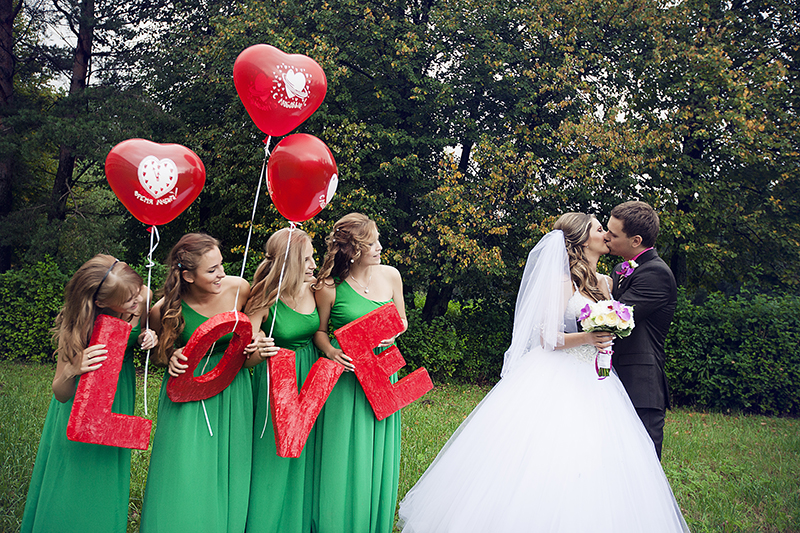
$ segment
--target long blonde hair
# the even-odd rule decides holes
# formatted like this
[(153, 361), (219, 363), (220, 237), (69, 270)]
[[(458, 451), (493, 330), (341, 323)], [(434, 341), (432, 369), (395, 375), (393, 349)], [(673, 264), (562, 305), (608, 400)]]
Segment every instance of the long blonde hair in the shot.
[(571, 278), (577, 287), (578, 291), (590, 296), (596, 301), (603, 300), (605, 296), (598, 286), (598, 279), (595, 272), (589, 264), (584, 252), (583, 244), (587, 242), (595, 216), (583, 213), (571, 212), (563, 214), (556, 222), (554, 228), (563, 232), (568, 255)]
[[(278, 286), (282, 268), (284, 271), (284, 277), (281, 286), (281, 291), (295, 298), (300, 294), (305, 278), (305, 261), (304, 252), (306, 244), (311, 242), (311, 238), (303, 231), (299, 229), (290, 230), (285, 228), (274, 233), (268, 240), (265, 246), (266, 257), (258, 266), (255, 273), (249, 298), (245, 306), (245, 313), (249, 314), (274, 304), (278, 297)], [(288, 241), (289, 247), (288, 256), (286, 250)], [(286, 265), (284, 270), (284, 257)]]
[(66, 284), (64, 294), (64, 306), (56, 317), (55, 324), (51, 331), (54, 341), (58, 347), (56, 351), (58, 357), (71, 361), (87, 347), (93, 331), (93, 326), (97, 316), (105, 312), (112, 314), (111, 307), (120, 306), (132, 298), (142, 288), (142, 278), (125, 263), (119, 261), (110, 255), (98, 254), (81, 266)]
[(370, 245), (378, 236), (377, 224), (368, 217), (360, 213), (351, 213), (337, 220), (332, 231), (326, 238), (327, 250), (318, 275), (318, 280), (314, 287), (317, 290), (321, 288), (327, 278), (332, 276), (341, 282), (348, 277), (352, 263), (359, 258), (362, 253), (367, 251)]
[(218, 240), (206, 234), (198, 233), (191, 233), (183, 236), (172, 248), (167, 259), (167, 265), (169, 270), (159, 294), (163, 299), (161, 307), (161, 324), (162, 328), (156, 352), (156, 361), (160, 364), (166, 365), (174, 348), (174, 343), (184, 328), (185, 323), (181, 310), (181, 302), (184, 296), (190, 289), (191, 285), (183, 279), (182, 272), (187, 271), (194, 271), (199, 265), (204, 254), (220, 246)]

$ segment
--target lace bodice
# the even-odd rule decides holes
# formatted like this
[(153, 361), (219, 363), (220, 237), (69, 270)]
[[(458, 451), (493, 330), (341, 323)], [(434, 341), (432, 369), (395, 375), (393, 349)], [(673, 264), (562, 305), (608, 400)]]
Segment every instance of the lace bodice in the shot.
[[(581, 310), (586, 304), (591, 303), (591, 300), (577, 291), (576, 290), (568, 301), (565, 314), (565, 320), (577, 320), (580, 314)], [(593, 345), (586, 344), (564, 350), (565, 353), (575, 356), (581, 361), (593, 364), (596, 356), (597, 350)]]

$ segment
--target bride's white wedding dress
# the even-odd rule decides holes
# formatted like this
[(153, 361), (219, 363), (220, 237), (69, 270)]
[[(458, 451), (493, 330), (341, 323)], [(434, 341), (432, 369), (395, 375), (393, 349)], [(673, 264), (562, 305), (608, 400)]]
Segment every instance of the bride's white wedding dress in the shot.
[[(485, 532), (649, 533), (689, 531), (650, 440), (616, 374), (599, 381), (594, 366), (596, 350), (591, 344), (572, 349), (549, 351), (538, 347), (525, 354), (507, 375), (500, 380), (451, 437), (437, 457), (400, 504), (398, 525), (404, 533), (450, 532), (454, 533)], [(566, 317), (575, 317), (589, 300), (576, 292), (568, 301)]]

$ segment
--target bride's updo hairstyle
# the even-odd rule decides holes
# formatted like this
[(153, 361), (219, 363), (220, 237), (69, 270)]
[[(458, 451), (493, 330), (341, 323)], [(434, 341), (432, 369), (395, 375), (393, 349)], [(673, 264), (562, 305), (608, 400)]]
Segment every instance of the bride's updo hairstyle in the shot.
[(351, 265), (360, 258), (362, 252), (368, 251), (369, 247), (378, 237), (377, 225), (368, 217), (360, 213), (351, 213), (341, 218), (335, 223), (332, 231), (326, 238), (327, 250), (314, 289), (320, 289), (327, 278), (332, 277), (342, 281), (349, 276)]
[[(293, 297), (297, 297), (301, 292), (305, 278), (305, 262), (304, 251), (305, 247), (311, 240), (307, 233), (297, 228), (291, 231), (287, 227), (274, 233), (268, 240), (265, 246), (266, 257), (258, 266), (255, 273), (249, 299), (245, 307), (245, 313), (249, 314), (272, 305), (276, 302), (278, 295), (278, 287), (282, 268), (284, 271), (284, 277), (281, 284), (281, 290)], [(289, 241), (289, 250), (287, 255), (287, 241)]]
[(598, 286), (598, 281), (595, 273), (589, 265), (585, 255), (583, 245), (588, 240), (594, 216), (583, 213), (572, 212), (563, 214), (556, 222), (553, 229), (562, 231), (564, 235), (566, 248), (569, 259), (571, 278), (577, 287), (578, 291), (590, 296), (596, 301), (606, 298)]
[(199, 265), (204, 254), (220, 246), (218, 240), (206, 234), (198, 233), (191, 233), (183, 236), (173, 247), (167, 259), (168, 272), (159, 294), (164, 300), (161, 307), (161, 318), (162, 330), (156, 352), (156, 360), (158, 364), (166, 365), (172, 353), (174, 343), (184, 328), (185, 323), (181, 311), (181, 302), (184, 295), (190, 290), (191, 284), (185, 281), (182, 275), (183, 271), (194, 271)]

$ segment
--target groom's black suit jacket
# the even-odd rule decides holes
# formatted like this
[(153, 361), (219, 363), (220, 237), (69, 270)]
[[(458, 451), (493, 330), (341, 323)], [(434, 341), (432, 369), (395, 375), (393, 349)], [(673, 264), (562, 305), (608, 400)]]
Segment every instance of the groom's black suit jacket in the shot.
[(613, 366), (636, 408), (653, 408), (662, 410), (670, 407), (669, 389), (664, 368), (665, 364), (664, 342), (677, 305), (677, 289), (674, 277), (670, 269), (654, 250), (649, 250), (635, 260), (638, 265), (630, 276), (623, 278), (616, 272), (622, 267), (618, 263), (612, 271), (613, 287), (612, 295), (615, 299), (633, 307), (635, 326), (630, 336), (614, 341)]

